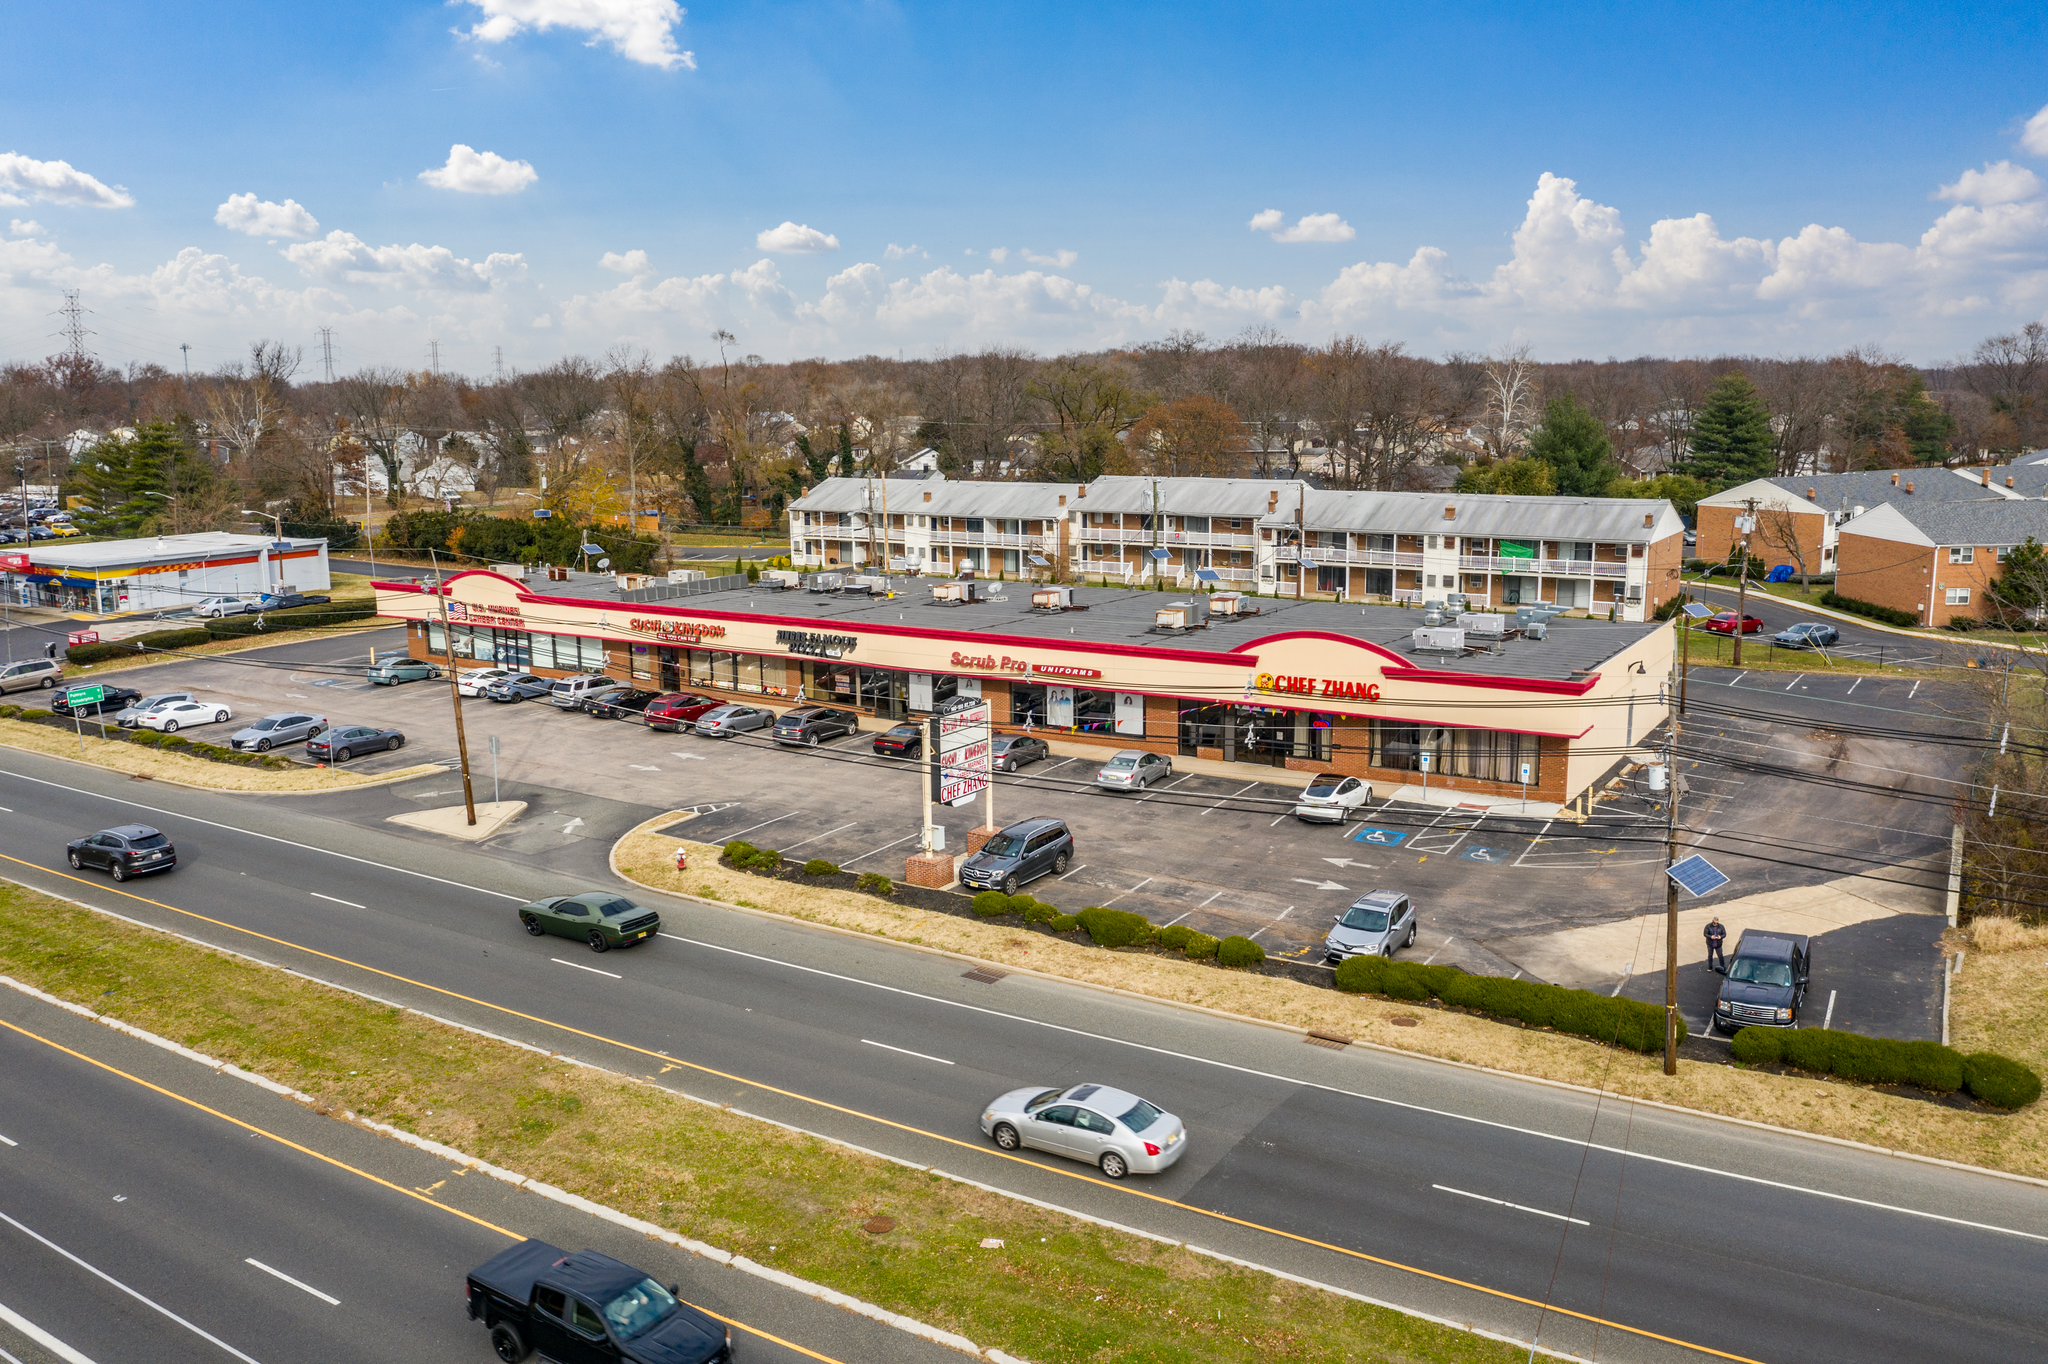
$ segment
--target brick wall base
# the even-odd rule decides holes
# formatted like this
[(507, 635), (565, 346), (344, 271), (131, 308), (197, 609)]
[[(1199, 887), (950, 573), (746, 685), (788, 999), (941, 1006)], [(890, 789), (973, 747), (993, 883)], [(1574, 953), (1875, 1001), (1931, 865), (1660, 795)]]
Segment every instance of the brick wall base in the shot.
[(969, 830), (967, 836), (967, 850), (969, 857), (980, 851), (988, 841), (1000, 831), (1001, 826), (985, 825)]
[(954, 882), (953, 858), (946, 853), (920, 853), (906, 858), (904, 880), (911, 885), (932, 889), (945, 889)]

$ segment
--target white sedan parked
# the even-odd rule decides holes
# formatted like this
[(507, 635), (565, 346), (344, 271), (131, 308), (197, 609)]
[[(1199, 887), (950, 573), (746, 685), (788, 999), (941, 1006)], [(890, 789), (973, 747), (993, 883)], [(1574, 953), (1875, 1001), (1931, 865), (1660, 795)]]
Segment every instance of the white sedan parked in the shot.
[(1342, 823), (1358, 809), (1372, 799), (1373, 793), (1369, 784), (1356, 777), (1324, 772), (1314, 777), (1304, 791), (1293, 812), (1301, 821)]
[(214, 723), (223, 723), (233, 718), (232, 710), (227, 705), (215, 702), (177, 701), (164, 704), (142, 715), (138, 722), (139, 726), (167, 733), (176, 733), (182, 728)]
[(499, 679), (518, 675), (518, 670), (499, 666), (461, 670), (457, 678), (457, 690), (460, 695), (466, 697), (480, 697), (490, 683)]

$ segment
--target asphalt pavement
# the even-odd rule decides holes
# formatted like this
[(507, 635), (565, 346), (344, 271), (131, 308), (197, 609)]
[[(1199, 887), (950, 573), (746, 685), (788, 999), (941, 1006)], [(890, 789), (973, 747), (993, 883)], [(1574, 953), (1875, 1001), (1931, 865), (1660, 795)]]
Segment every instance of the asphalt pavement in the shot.
[[(1297, 1034), (1025, 975), (970, 981), (960, 959), (638, 892), (664, 912), (664, 936), (600, 960), (564, 942), (527, 938), (512, 913), (524, 899), (604, 883), (601, 839), (524, 851), (423, 844), (352, 820), (390, 794), (251, 799), (148, 787), (62, 762), (12, 752), (0, 760), (13, 808), (0, 815), (0, 849), (24, 882), (605, 1066), (668, 1066), (689, 1091), (994, 1185), (1527, 1340), (1545, 1303), (1630, 1329), (1550, 1313), (1540, 1323), (1545, 1344), (1609, 1360), (1685, 1357), (1643, 1331), (1754, 1360), (2010, 1360), (2048, 1353), (2037, 1288), (2048, 1268), (2048, 1190), (1368, 1049), (1305, 1047)], [(1003, 1156), (980, 1137), (975, 1117), (989, 1096), (1020, 1085), (1085, 1079), (1129, 1087), (1188, 1120), (1191, 1154), (1167, 1174), (1116, 1186), (1067, 1161)], [(63, 842), (79, 832), (136, 818), (158, 824), (177, 841), (183, 862), (174, 874), (122, 888), (63, 868)]]

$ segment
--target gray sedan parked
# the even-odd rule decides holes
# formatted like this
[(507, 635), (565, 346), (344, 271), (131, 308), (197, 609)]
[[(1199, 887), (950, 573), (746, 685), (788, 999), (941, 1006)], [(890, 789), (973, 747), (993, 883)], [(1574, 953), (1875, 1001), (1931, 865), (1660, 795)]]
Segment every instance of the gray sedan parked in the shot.
[(401, 658), (394, 660), (381, 662), (368, 671), (368, 681), (374, 685), (395, 685), (410, 681), (431, 680), (440, 677), (439, 667), (421, 660)]
[(1799, 622), (1773, 635), (1773, 643), (1779, 647), (1800, 649), (1807, 648), (1826, 648), (1834, 645), (1840, 641), (1840, 632), (1835, 626), (1822, 622)]
[(275, 745), (305, 741), (326, 727), (326, 719), (301, 712), (284, 712), (265, 717), (231, 736), (229, 742), (230, 748), (246, 751), (269, 752)]
[(1096, 783), (1101, 788), (1113, 790), (1139, 790), (1172, 775), (1172, 762), (1163, 755), (1135, 750), (1126, 750), (1118, 753), (1097, 772)]
[(1175, 1164), (1188, 1147), (1183, 1121), (1128, 1092), (1086, 1082), (1064, 1090), (1035, 1087), (1009, 1091), (988, 1104), (981, 1118), (981, 1130), (1006, 1152), (1028, 1146), (1085, 1161), (1098, 1167), (1109, 1179), (1122, 1179), (1128, 1172), (1159, 1173)]
[(1048, 757), (1050, 752), (1049, 747), (1045, 741), (1034, 736), (1021, 735), (1017, 736), (1000, 736), (994, 739), (991, 746), (992, 761), (997, 771), (1014, 772), (1021, 767)]
[(707, 713), (696, 722), (695, 730), (698, 734), (713, 737), (729, 737), (736, 733), (769, 727), (775, 720), (774, 713), (764, 708), (732, 704), (719, 707)]

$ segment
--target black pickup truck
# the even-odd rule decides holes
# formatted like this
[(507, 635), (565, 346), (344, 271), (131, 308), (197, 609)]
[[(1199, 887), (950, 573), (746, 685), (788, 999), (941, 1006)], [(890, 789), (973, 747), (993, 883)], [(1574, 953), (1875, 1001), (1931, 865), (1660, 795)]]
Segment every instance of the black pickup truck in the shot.
[(727, 1364), (733, 1359), (730, 1330), (706, 1314), (676, 1299), (676, 1286), (665, 1288), (641, 1271), (595, 1251), (569, 1252), (530, 1238), (500, 1253), (468, 1274), (466, 1289), (469, 1316), (489, 1327), (492, 1347), (500, 1360), (515, 1364), (533, 1355), (560, 1364)]
[(1746, 928), (1729, 960), (1715, 1009), (1713, 1027), (1731, 1033), (1747, 1026), (1796, 1027), (1811, 971), (1811, 941), (1809, 937)]

